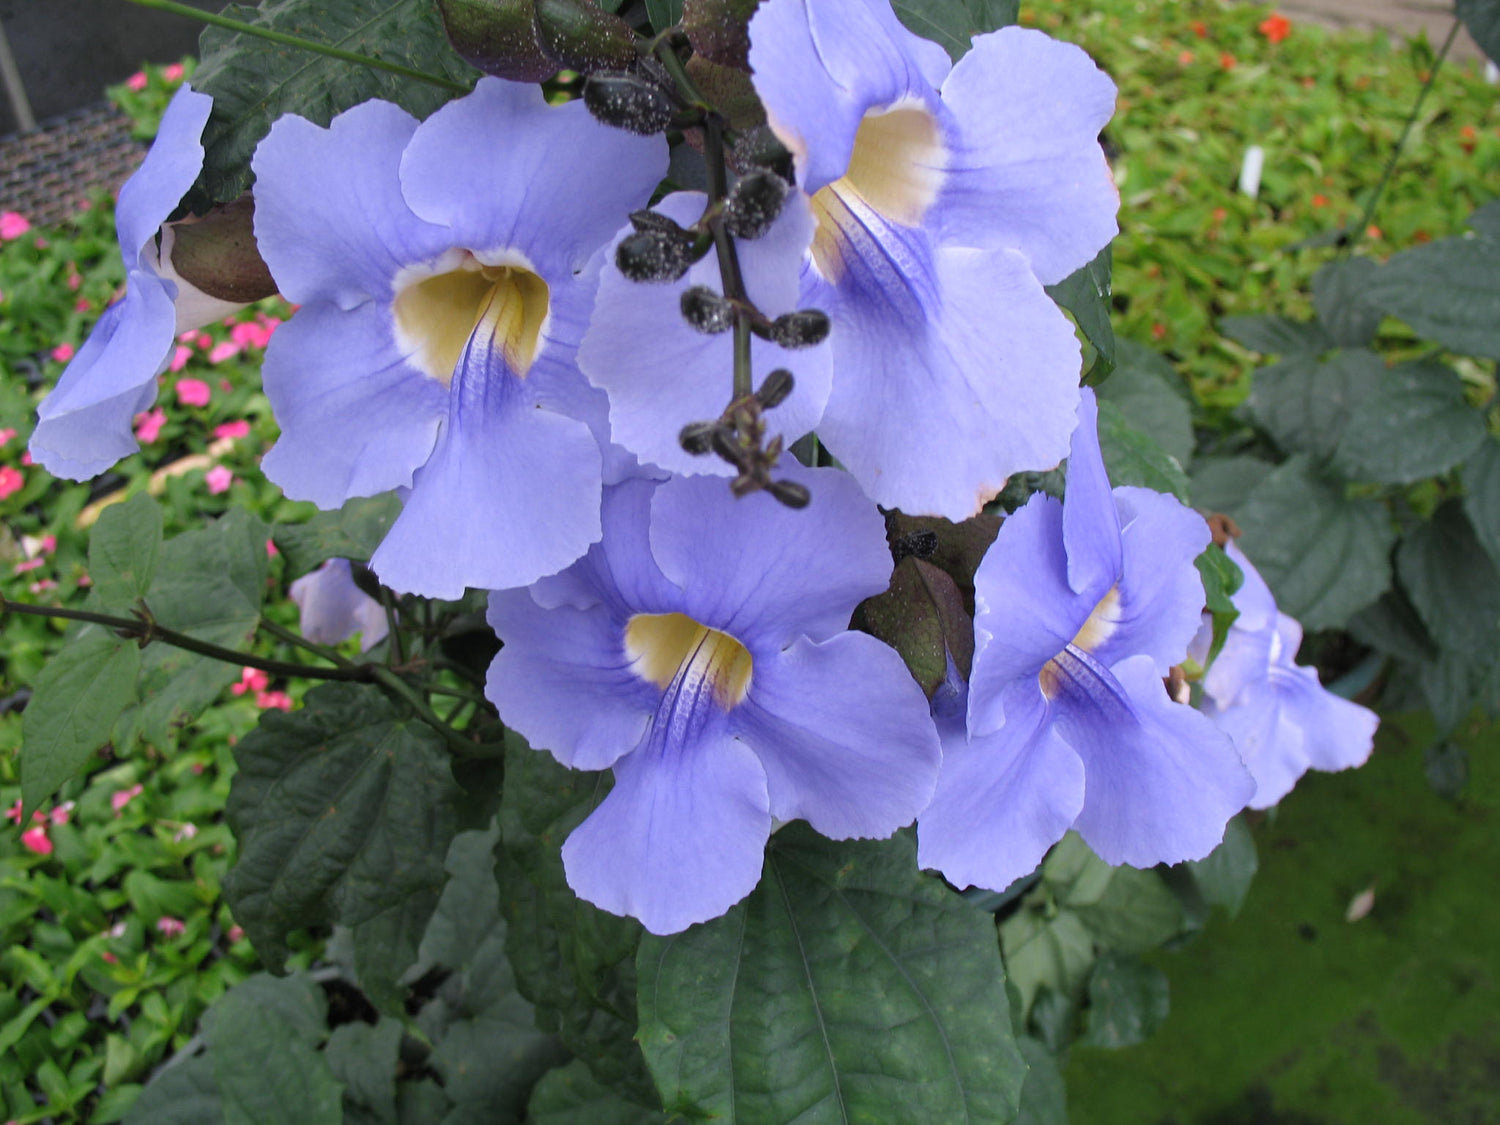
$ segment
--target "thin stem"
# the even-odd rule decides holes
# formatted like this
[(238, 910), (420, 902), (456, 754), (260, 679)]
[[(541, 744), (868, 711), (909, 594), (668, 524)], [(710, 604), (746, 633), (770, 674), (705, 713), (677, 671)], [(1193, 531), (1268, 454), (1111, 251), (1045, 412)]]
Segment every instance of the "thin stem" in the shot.
[(461, 94), (470, 92), (470, 86), (395, 63), (319, 43), (315, 41), (200, 10), (173, 0), (127, 0), (137, 5), (174, 14), (283, 45), (301, 49), (340, 60), (394, 73)]
[(394, 595), (388, 588), (382, 586), (380, 590), (382, 607), (386, 616), (388, 645), (388, 663), (399, 666), (405, 662), (401, 636), (397, 624)]
[(494, 756), (482, 751), (480, 747), (436, 714), (421, 693), (393, 671), (380, 665), (364, 665), (371, 671), (374, 681), (392, 693), (401, 697), (423, 721), (436, 730), (447, 742), (451, 751), (457, 756), (468, 758), (482, 758)]
[(704, 152), (709, 184), (709, 207), (712, 211), (709, 224), (716, 250), (724, 297), (734, 303), (733, 352), (733, 400), (739, 400), (753, 393), (753, 376), (751, 364), (751, 322), (743, 307), (750, 304), (746, 291), (734, 241), (724, 225), (721, 204), (728, 194), (728, 180), (723, 137), (723, 122), (717, 113), (709, 113), (704, 125)]
[(486, 701), (483, 697), (461, 689), (451, 688), (440, 685), (428, 685), (426, 689), (429, 694), (437, 695), (455, 698), (480, 706), (486, 705)]
[(1343, 246), (1340, 256), (1347, 257), (1365, 234), (1372, 222), (1377, 208), (1418, 118), (1423, 105), (1454, 42), (1462, 22), (1455, 19), (1435, 59), (1407, 117), (1400, 135), (1387, 161), (1380, 179), (1352, 235)]
[(346, 668), (356, 667), (355, 663), (333, 649), (315, 643), (295, 632), (266, 619), (262, 619), (257, 627), (291, 646), (303, 649), (325, 659), (339, 667)]
[(650, 43), (648, 50), (662, 65), (676, 84), (679, 95), (686, 101), (707, 112), (712, 110), (712, 105), (689, 75), (681, 59), (677, 54), (670, 41), (673, 31), (669, 29)]

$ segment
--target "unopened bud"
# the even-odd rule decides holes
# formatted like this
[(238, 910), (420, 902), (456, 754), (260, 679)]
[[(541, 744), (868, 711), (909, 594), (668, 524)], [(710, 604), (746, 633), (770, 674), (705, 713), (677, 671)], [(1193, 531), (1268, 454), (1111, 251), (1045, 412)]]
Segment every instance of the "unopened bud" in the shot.
[(804, 309), (785, 314), (775, 319), (770, 326), (770, 338), (783, 348), (794, 349), (818, 345), (826, 339), (830, 330), (830, 322), (825, 313), (815, 309)]
[(695, 422), (683, 427), (679, 435), (679, 444), (688, 453), (696, 456), (708, 454), (713, 449), (713, 434), (720, 427), (718, 422)]
[(809, 504), (811, 498), (809, 490), (798, 482), (783, 479), (771, 482), (766, 489), (774, 498), (787, 507), (794, 509), (803, 509)]
[(585, 84), (583, 98), (592, 115), (602, 123), (644, 136), (650, 136), (663, 132), (672, 121), (675, 106), (666, 91), (650, 81), (631, 74), (615, 71), (601, 71), (590, 76)]
[(735, 237), (750, 240), (757, 239), (766, 233), (779, 215), (790, 191), (790, 185), (775, 173), (763, 170), (751, 172), (739, 179), (729, 193), (724, 205), (725, 228)]
[(734, 323), (734, 306), (722, 296), (705, 287), (695, 286), (684, 291), (681, 297), (680, 306), (682, 316), (693, 329), (705, 334), (717, 334), (730, 330)]
[(616, 254), (616, 264), (622, 274), (632, 281), (643, 282), (670, 282), (680, 279), (692, 264), (692, 243), (660, 232), (639, 232), (628, 236), (619, 243)]
[(793, 375), (785, 369), (776, 369), (766, 376), (755, 396), (763, 409), (771, 409), (782, 403), (790, 394), (794, 385)]
[(737, 167), (754, 167), (768, 169), (789, 182), (793, 182), (793, 156), (768, 126), (760, 126), (743, 132), (733, 147), (733, 158)]
[(658, 212), (645, 209), (630, 213), (629, 219), (636, 232), (655, 232), (672, 235), (691, 237), (675, 220)]
[(746, 459), (745, 451), (736, 442), (731, 434), (722, 426), (715, 426), (709, 436), (711, 450), (722, 459), (737, 467), (742, 467)]

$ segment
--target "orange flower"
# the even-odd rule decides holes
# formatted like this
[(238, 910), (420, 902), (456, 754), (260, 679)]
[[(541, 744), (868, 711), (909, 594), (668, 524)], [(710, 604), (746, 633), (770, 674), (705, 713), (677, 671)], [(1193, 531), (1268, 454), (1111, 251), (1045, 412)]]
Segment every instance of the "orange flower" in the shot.
[(1290, 21), (1279, 14), (1273, 14), (1258, 25), (1258, 30), (1273, 44), (1281, 42), (1289, 36), (1292, 26)]
[(1237, 64), (1237, 60), (1228, 51), (1221, 53), (1219, 61), (1223, 70), (1232, 70)]
[(1196, 20), (1191, 23), (1191, 28), (1194, 34), (1199, 38), (1207, 38), (1209, 31), (1208, 27), (1204, 21)]

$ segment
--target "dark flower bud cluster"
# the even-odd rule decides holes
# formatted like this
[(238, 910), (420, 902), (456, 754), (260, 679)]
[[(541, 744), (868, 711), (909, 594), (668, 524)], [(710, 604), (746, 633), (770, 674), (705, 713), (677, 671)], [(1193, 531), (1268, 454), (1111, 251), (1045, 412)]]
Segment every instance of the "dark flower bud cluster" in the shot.
[(724, 223), (729, 233), (737, 238), (751, 240), (762, 237), (780, 214), (791, 189), (787, 181), (770, 171), (756, 170), (742, 177), (730, 190), (724, 204)]
[(732, 158), (737, 169), (762, 168), (770, 171), (789, 183), (794, 181), (793, 156), (767, 125), (761, 125), (738, 135), (732, 150)]
[(718, 334), (731, 330), (735, 320), (733, 304), (707, 287), (695, 286), (683, 292), (680, 302), (681, 314), (688, 324), (696, 330), (705, 334)]
[(622, 240), (616, 249), (616, 264), (621, 273), (632, 281), (652, 283), (672, 282), (681, 278), (693, 264), (705, 254), (711, 244), (709, 238), (700, 232), (683, 228), (667, 216), (648, 210), (632, 212), (629, 219), (636, 231)]
[(602, 123), (640, 135), (649, 136), (662, 132), (671, 124), (677, 108), (673, 98), (661, 85), (647, 77), (623, 71), (601, 71), (590, 75), (584, 87), (584, 102), (595, 118)]
[(772, 479), (771, 474), (783, 450), (783, 438), (778, 435), (767, 442), (764, 412), (782, 403), (793, 390), (794, 380), (790, 372), (778, 368), (767, 376), (759, 390), (736, 401), (716, 420), (689, 424), (678, 434), (682, 449), (693, 455), (714, 454), (737, 468), (738, 474), (731, 483), (731, 490), (737, 497), (764, 490), (788, 507), (804, 508), (811, 498), (808, 490), (797, 482)]

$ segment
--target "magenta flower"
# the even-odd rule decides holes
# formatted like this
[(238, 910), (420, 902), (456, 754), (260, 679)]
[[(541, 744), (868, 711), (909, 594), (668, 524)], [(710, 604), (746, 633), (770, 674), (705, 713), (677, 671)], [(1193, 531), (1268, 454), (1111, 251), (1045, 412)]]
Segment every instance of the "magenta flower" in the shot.
[(11, 466), (0, 466), (0, 500), (4, 500), (22, 489), (25, 483), (24, 475), (17, 469)]
[(10, 241), (21, 237), (30, 231), (32, 225), (24, 216), (17, 212), (11, 211), (0, 212), (0, 241)]
[(183, 405), (191, 407), (200, 407), (205, 406), (211, 401), (212, 389), (206, 382), (195, 378), (183, 378), (178, 381), (175, 388), (175, 392), (178, 402)]
[(135, 427), (134, 432), (139, 442), (143, 444), (152, 444), (160, 437), (160, 432), (167, 420), (167, 416), (163, 408), (153, 408), (152, 410), (136, 415), (134, 422)]
[(232, 471), (227, 466), (217, 465), (208, 470), (205, 477), (208, 490), (211, 495), (218, 495), (228, 491), (234, 479)]
[(38, 824), (32, 826), (22, 833), (21, 840), (24, 847), (36, 854), (44, 857), (53, 853), (54, 845), (49, 836), (46, 824)]

